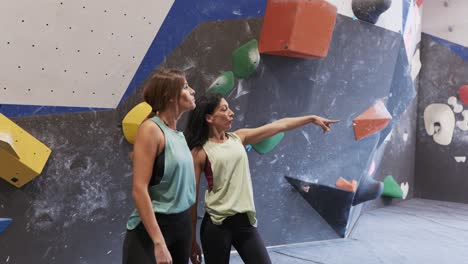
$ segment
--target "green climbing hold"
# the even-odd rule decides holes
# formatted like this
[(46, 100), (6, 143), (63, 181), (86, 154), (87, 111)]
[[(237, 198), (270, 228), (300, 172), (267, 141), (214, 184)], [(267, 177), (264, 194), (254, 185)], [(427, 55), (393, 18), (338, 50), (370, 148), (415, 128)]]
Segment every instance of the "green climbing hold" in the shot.
[(240, 47), (236, 50), (234, 52), (232, 56), (232, 62), (233, 70), (234, 74), (237, 78), (244, 79), (248, 77), (253, 73), (254, 73), (258, 66), (260, 61), (260, 54), (258, 50), (258, 43), (256, 39), (253, 39)]
[(385, 196), (395, 198), (402, 198), (403, 196), (403, 191), (402, 191), (400, 186), (391, 175), (390, 175), (386, 177), (383, 182), (384, 184), (384, 189), (382, 195), (383, 196)]
[(226, 97), (230, 94), (234, 87), (235, 80), (234, 79), (234, 75), (232, 71), (228, 71), (223, 73), (218, 77), (216, 79), (210, 86), (207, 91), (207, 93), (217, 93), (221, 94)]
[(260, 154), (265, 154), (271, 151), (281, 142), (284, 137), (285, 133), (281, 132), (277, 134), (266, 139), (265, 139), (262, 141), (252, 145), (253, 148)]

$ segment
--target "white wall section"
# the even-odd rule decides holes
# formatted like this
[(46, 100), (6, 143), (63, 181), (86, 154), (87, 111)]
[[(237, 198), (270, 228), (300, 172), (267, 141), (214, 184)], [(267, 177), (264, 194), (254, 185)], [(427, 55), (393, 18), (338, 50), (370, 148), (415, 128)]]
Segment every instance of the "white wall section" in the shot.
[(17, 0), (2, 4), (0, 11), (0, 70), (0, 104), (40, 105), (84, 107), (115, 108), (118, 104), (171, 7), (175, 0), (143, 0), (132, 3), (122, 0), (79, 1), (25, 0)]
[(464, 0), (428, 0), (424, 1), (423, 32), (449, 41), (463, 46), (468, 47), (468, 18), (467, 14), (468, 8), (468, 1)]

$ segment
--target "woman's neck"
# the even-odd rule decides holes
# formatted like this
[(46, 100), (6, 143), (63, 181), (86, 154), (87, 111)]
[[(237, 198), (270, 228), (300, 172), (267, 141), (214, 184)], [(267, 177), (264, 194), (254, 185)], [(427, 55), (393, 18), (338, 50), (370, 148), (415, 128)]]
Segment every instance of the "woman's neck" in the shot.
[(177, 128), (177, 122), (180, 116), (178, 115), (173, 111), (166, 111), (159, 113), (158, 116), (165, 124), (165, 125), (174, 130), (178, 129)]
[(216, 130), (216, 128), (211, 127), (209, 133), (209, 137), (208, 135), (209, 140), (214, 142), (221, 143), (228, 139), (227, 138), (226, 131), (222, 130)]

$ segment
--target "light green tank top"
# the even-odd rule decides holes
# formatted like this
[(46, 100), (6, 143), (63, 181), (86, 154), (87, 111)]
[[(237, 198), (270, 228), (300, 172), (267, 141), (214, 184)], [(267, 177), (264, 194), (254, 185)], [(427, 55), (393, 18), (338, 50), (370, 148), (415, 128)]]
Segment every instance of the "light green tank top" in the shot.
[[(165, 136), (164, 157), (164, 174), (159, 184), (150, 186), (148, 190), (152, 203), (153, 211), (165, 214), (173, 214), (182, 212), (188, 209), (194, 204), (196, 194), (195, 192), (196, 186), (193, 159), (184, 136), (182, 132), (171, 129), (162, 122), (159, 117), (154, 117), (150, 119), (155, 122), (161, 129)], [(137, 210), (134, 210), (127, 223), (127, 230), (133, 230), (141, 221)]]
[(256, 227), (255, 208), (253, 198), (253, 191), (247, 154), (240, 138), (234, 133), (228, 133), (228, 139), (222, 143), (216, 143), (208, 141), (203, 145), (203, 147), (211, 164), (211, 168), (213, 173), (213, 186), (211, 190), (207, 190), (205, 194), (205, 208), (214, 224), (221, 225), (223, 220), (228, 217), (240, 213), (247, 213), (251, 224)]

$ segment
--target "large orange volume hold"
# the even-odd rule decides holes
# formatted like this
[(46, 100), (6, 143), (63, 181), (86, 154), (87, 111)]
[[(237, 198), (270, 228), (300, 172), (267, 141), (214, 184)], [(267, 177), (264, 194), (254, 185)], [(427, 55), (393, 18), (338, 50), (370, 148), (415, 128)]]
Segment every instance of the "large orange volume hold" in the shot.
[(324, 0), (268, 0), (261, 32), (260, 36), (259, 47), (260, 53), (301, 58), (310, 58), (317, 57), (322, 58), (327, 56), (336, 20), (337, 8), (333, 5)]

